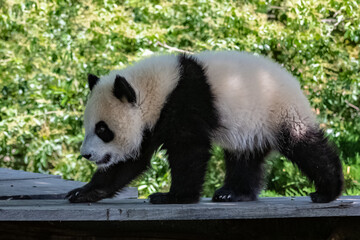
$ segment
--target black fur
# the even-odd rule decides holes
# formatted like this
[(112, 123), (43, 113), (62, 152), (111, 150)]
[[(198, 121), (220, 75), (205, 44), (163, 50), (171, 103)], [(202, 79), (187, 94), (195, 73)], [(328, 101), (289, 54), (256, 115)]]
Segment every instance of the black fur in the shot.
[(129, 103), (136, 103), (136, 95), (134, 90), (131, 86), (126, 80), (125, 78), (118, 75), (117, 75), (115, 79), (113, 91), (113, 93), (121, 102), (125, 96), (125, 98), (126, 98)]
[(98, 83), (99, 79), (99, 77), (96, 77), (98, 76), (92, 74), (88, 74), (88, 83), (90, 90), (90, 92), (97, 83)]
[(101, 169), (96, 171), (92, 178), (90, 182), (84, 186), (80, 188), (75, 189), (69, 192), (66, 197), (69, 201), (73, 203), (90, 202), (95, 202), (105, 198), (109, 198), (113, 197), (125, 186), (148, 168), (150, 164), (150, 160), (152, 155), (156, 148), (154, 144), (150, 141), (151, 139), (151, 134), (149, 131), (145, 131), (141, 148), (142, 150), (139, 158), (135, 159), (129, 159), (125, 162), (120, 162), (110, 167), (105, 171)]
[(257, 196), (260, 191), (263, 177), (263, 164), (265, 156), (268, 154), (269, 150), (256, 150), (252, 152), (244, 152), (244, 153), (225, 150), (226, 173), (225, 182), (224, 186), (216, 191), (213, 197), (213, 201), (220, 202), (245, 201), (252, 201), (257, 199)]
[(280, 132), (279, 137), (279, 151), (286, 157), (298, 166), (300, 170), (314, 182), (316, 188), (316, 192), (310, 194), (312, 201), (318, 203), (322, 203), (329, 202), (337, 198), (341, 194), (343, 186), (343, 180), (342, 165), (334, 147), (329, 144), (327, 139), (322, 131), (318, 129), (310, 129), (303, 135), (300, 138), (292, 136), (290, 128), (284, 126)]
[(95, 126), (95, 134), (106, 143), (107, 143), (113, 140), (115, 135), (113, 131), (109, 129), (108, 125), (103, 121), (99, 121)]
[[(323, 203), (335, 200), (341, 193), (343, 186), (343, 176), (341, 162), (333, 146), (329, 144), (327, 139), (322, 131), (318, 129), (310, 129), (304, 134), (300, 136), (295, 136), (291, 134), (292, 130), (288, 123), (281, 127), (277, 136), (279, 149), (278, 151), (298, 166), (300, 170), (314, 182), (316, 188), (316, 192), (310, 194), (312, 201), (318, 203)], [(257, 150), (251, 153), (238, 153), (225, 150), (226, 172), (225, 182), (224, 186), (216, 191), (213, 197), (213, 201), (248, 201), (255, 200), (261, 188), (262, 172), (262, 165), (264, 158), (271, 148), (264, 148), (267, 150), (259, 151)]]
[(148, 162), (140, 160), (130, 160), (125, 162), (120, 162), (112, 166), (105, 171), (101, 170), (97, 170), (93, 176), (90, 182), (83, 187), (75, 189), (69, 192), (66, 197), (69, 201), (73, 203), (90, 202), (95, 202), (105, 198), (110, 198), (116, 195), (116, 193), (140, 174), (145, 171), (148, 166)]
[(155, 128), (154, 135), (159, 141), (164, 143), (163, 147), (167, 149), (172, 177), (172, 184), (169, 193), (157, 193), (150, 196), (150, 203), (191, 203), (198, 202), (204, 179), (207, 163), (210, 157), (210, 136), (212, 131), (218, 127), (218, 115), (214, 105), (214, 99), (207, 81), (204, 68), (193, 58), (182, 54), (179, 58), (180, 79), (176, 88), (169, 97), (163, 109), (159, 120)]

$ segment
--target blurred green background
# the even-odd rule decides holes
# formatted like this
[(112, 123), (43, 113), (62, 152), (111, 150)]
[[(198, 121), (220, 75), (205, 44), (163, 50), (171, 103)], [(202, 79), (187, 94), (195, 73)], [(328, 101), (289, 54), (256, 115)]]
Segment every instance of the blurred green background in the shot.
[[(113, 69), (121, 68), (153, 53), (174, 52), (168, 46), (192, 52), (229, 49), (252, 52), (265, 55), (280, 63), (300, 81), (304, 92), (310, 101), (322, 127), (337, 146), (343, 163), (346, 182), (345, 194), (360, 194), (360, 108), (359, 92), (360, 84), (359, 46), (360, 40), (360, 1), (303, 0), (225, 1), (218, 0), (126, 1), (24, 0), (0, 0), (0, 167), (61, 175), (66, 179), (89, 181), (96, 167), (79, 156), (79, 150), (84, 134), (82, 126), (84, 106), (89, 92), (86, 79), (87, 73), (102, 75)], [(311, 183), (288, 161), (275, 153), (266, 164), (266, 182), (262, 196), (284, 196), (306, 195), (314, 189)], [(170, 176), (165, 151), (159, 150), (152, 159), (152, 169), (133, 182), (132, 186), (138, 186), (142, 197), (159, 190), (166, 191), (169, 187)], [(212, 196), (213, 190), (221, 186), (224, 176), (223, 151), (214, 145), (203, 193), (204, 196)]]

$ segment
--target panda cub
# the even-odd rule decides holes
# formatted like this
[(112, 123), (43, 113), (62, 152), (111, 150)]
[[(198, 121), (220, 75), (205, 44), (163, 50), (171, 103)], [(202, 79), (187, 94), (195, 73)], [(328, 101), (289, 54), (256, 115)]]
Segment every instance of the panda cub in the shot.
[(342, 165), (336, 152), (320, 129), (308, 102), (295, 78), (280, 66), (269, 59), (242, 52), (226, 51), (224, 52), (206, 52), (193, 55), (168, 55), (151, 57), (122, 70), (113, 71), (105, 76), (88, 75), (88, 83), (91, 93), (87, 103), (84, 116), (85, 136), (81, 149), (82, 156), (98, 165), (98, 169), (90, 182), (83, 187), (70, 191), (67, 196), (70, 202), (93, 202), (112, 197), (130, 182), (149, 167), (152, 154), (161, 145), (167, 150), (172, 179), (171, 187), (169, 193), (157, 193), (150, 195), (150, 202), (156, 204), (183, 203), (194, 203), (199, 201), (207, 165), (210, 155), (209, 151), (213, 143), (222, 147), (225, 153), (226, 173), (224, 186), (215, 192), (212, 200), (217, 202), (240, 201), (255, 201), (262, 185), (264, 158), (273, 150), (278, 151), (295, 164), (315, 184), (316, 192), (310, 194), (312, 202), (322, 203), (334, 200), (341, 194), (343, 183)]

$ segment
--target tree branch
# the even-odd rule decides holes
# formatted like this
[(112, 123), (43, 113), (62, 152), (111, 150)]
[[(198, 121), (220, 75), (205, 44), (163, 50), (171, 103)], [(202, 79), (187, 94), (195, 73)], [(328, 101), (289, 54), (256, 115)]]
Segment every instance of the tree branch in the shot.
[(345, 99), (345, 103), (350, 107), (354, 109), (359, 112), (360, 112), (360, 108), (350, 103), (346, 100)]
[(193, 54), (193, 52), (188, 51), (180, 49), (173, 47), (170, 46), (165, 43), (162, 43), (158, 41), (154, 44), (159, 45), (172, 51), (173, 51), (189, 54)]

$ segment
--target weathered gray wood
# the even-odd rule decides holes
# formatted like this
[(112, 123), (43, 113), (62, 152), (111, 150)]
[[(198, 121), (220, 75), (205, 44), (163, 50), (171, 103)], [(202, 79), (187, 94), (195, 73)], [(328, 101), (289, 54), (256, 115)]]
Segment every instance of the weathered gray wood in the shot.
[(75, 188), (82, 187), (85, 183), (73, 181), (68, 181), (60, 179), (54, 178), (40, 178), (36, 179), (16, 180), (0, 181), (0, 200), (13, 199), (57, 199), (64, 198), (67, 192)]
[[(45, 174), (41, 174), (7, 169), (0, 168), (0, 200), (15, 199), (63, 199), (69, 191), (75, 188), (81, 187), (87, 183), (81, 182), (64, 180), (57, 176)], [(137, 188), (130, 187), (132, 188), (126, 188), (119, 194), (114, 199), (138, 198), (138, 193)]]
[(57, 175), (44, 174), (28, 172), (20, 170), (15, 170), (3, 168), (0, 168), (0, 181), (19, 180), (31, 179), (48, 178), (54, 178), (61, 179), (61, 176)]
[(216, 203), (211, 202), (210, 199), (202, 199), (201, 203), (195, 204), (155, 205), (149, 204), (148, 200), (137, 199), (119, 200), (110, 199), (90, 204), (71, 204), (64, 200), (32, 200), (24, 201), (18, 200), (4, 201), (0, 201), (0, 221), (91, 221), (95, 220), (100, 221), (140, 221), (163, 220), (208, 220), (231, 219), (249, 219), (290, 218), (343, 217), (355, 216), (360, 217), (360, 196), (345, 196), (336, 201), (330, 203), (320, 204), (311, 203), (310, 198), (306, 197), (286, 198), (263, 198), (254, 202)]

